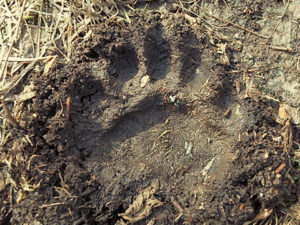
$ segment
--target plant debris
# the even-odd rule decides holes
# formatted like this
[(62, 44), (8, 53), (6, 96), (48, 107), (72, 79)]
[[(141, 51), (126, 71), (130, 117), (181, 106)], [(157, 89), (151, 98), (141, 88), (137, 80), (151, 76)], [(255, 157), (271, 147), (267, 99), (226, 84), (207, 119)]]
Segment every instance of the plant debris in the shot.
[(141, 191), (141, 192), (136, 198), (134, 201), (124, 213), (119, 214), (119, 216), (122, 216), (126, 221), (127, 219), (130, 223), (134, 223), (138, 221), (142, 220), (150, 215), (153, 209), (162, 205), (164, 204), (154, 197), (154, 194), (158, 191), (159, 185), (158, 187), (158, 182), (153, 182), (149, 187)]

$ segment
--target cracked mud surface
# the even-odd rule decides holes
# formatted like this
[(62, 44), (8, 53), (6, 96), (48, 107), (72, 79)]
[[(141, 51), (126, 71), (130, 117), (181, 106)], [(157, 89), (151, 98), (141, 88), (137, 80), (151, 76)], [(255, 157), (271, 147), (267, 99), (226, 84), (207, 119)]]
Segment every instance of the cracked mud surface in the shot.
[[(220, 62), (220, 57), (209, 41), (209, 36), (202, 25), (188, 26), (184, 18), (171, 13), (155, 13), (137, 11), (132, 18), (132, 24), (126, 29), (116, 24), (102, 25), (96, 29), (92, 39), (77, 48), (78, 54), (72, 64), (62, 65), (46, 76), (35, 78), (37, 96), (33, 102), (31, 112), (37, 115), (28, 126), (35, 139), (37, 157), (32, 160), (32, 166), (45, 165), (39, 170), (33, 170), (31, 176), (34, 181), (42, 180), (40, 187), (12, 210), (10, 217), (13, 224), (31, 224), (38, 221), (42, 224), (122, 224), (122, 214), (126, 211), (140, 192), (154, 182), (158, 182), (158, 190), (154, 195), (163, 205), (152, 209), (151, 214), (135, 224), (241, 224), (252, 219), (263, 209), (275, 209), (279, 203), (288, 198), (287, 204), (294, 201), (296, 188), (286, 174), (293, 174), (289, 153), (284, 151), (283, 143), (273, 139), (281, 136), (282, 125), (275, 123), (277, 104), (258, 98), (243, 98), (241, 93), (237, 93), (233, 76), (228, 73), (229, 68)], [(150, 77), (145, 87), (141, 87), (141, 80), (145, 75)], [(279, 173), (274, 172), (283, 163), (287, 165)], [(68, 97), (71, 101), (69, 114), (66, 104)], [(176, 202), (183, 208), (181, 213)], [(230, 108), (231, 114), (225, 113)]]

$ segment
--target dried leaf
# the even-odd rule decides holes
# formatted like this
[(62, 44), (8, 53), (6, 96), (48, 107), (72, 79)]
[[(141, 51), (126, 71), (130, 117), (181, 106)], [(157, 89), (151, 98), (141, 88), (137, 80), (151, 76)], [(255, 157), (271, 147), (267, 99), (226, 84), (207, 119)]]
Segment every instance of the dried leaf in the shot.
[(17, 103), (20, 103), (29, 99), (33, 98), (36, 94), (35, 90), (34, 92), (34, 88), (35, 88), (33, 83), (29, 84), (31, 85), (26, 85), (23, 91), (18, 97), (17, 101), (19, 102)]
[(152, 211), (152, 209), (161, 206), (163, 203), (158, 200), (154, 197), (155, 192), (158, 190), (158, 182), (153, 182), (150, 187), (148, 187), (141, 192), (137, 197), (135, 201), (129, 206), (125, 213), (122, 213), (118, 215), (121, 216), (125, 219), (129, 221), (130, 223), (134, 223), (138, 221), (142, 220), (150, 215)]
[(202, 171), (202, 175), (205, 176), (206, 176), (206, 175), (213, 164), (213, 163), (215, 159), (215, 158), (214, 156), (211, 160), (205, 167)]
[(196, 22), (196, 18), (193, 17), (187, 14), (184, 14), (185, 19), (190, 23), (188, 24), (194, 24)]
[(193, 143), (191, 142), (190, 141), (187, 147), (186, 153), (187, 155), (191, 154), (193, 146)]
[(257, 89), (256, 85), (254, 84), (254, 80), (244, 73), (244, 80), (245, 86), (245, 90), (243, 98), (245, 99), (246, 98), (255, 98), (260, 95), (259, 91)]
[(284, 148), (285, 151), (288, 152), (290, 151), (292, 143), (292, 133), (291, 122), (292, 118), (288, 111), (290, 108), (288, 105), (284, 104), (280, 104), (280, 105), (277, 118), (276, 117), (276, 122), (280, 123), (280, 124), (284, 125), (282, 129), (281, 130), (282, 141)]
[(230, 62), (226, 52), (227, 44), (222, 43), (220, 44), (216, 44), (216, 45), (218, 48), (217, 52), (220, 54), (221, 54), (221, 61), (226, 65), (230, 65)]
[(255, 216), (252, 220), (252, 222), (256, 222), (255, 221), (266, 219), (269, 215), (270, 216), (273, 211), (273, 209), (264, 209), (262, 210), (261, 211), (261, 212)]
[(250, 221), (246, 221), (248, 222), (243, 223), (243, 225), (249, 225), (253, 223), (253, 222), (257, 222), (257, 221), (265, 219), (270, 216), (273, 211), (273, 209), (263, 209)]
[(46, 75), (55, 64), (56, 62), (57, 56), (53, 56), (49, 61), (47, 61), (44, 67), (44, 70), (43, 75)]
[(283, 139), (284, 150), (287, 152), (289, 152), (292, 146), (292, 131), (291, 122), (291, 118), (288, 118), (285, 123), (283, 128), (281, 130), (281, 135)]

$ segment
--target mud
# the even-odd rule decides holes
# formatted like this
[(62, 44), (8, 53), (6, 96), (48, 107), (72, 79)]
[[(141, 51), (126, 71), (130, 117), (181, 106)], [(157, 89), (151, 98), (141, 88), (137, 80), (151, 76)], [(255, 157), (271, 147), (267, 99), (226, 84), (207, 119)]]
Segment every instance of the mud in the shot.
[[(34, 77), (37, 96), (29, 103), (28, 113), (36, 115), (26, 122), (26, 130), (34, 139), (36, 157), (31, 160), (31, 170), (27, 171), (32, 183), (41, 182), (39, 188), (30, 193), (6, 215), (6, 224), (124, 224), (127, 220), (121, 216), (134, 201), (140, 192), (155, 182), (159, 185), (154, 197), (163, 204), (158, 207), (153, 207), (150, 214), (134, 224), (242, 224), (251, 220), (263, 210), (275, 210), (284, 202), (287, 206), (297, 200), (296, 182), (291, 179), (295, 171), (281, 137), (282, 125), (275, 122), (278, 105), (274, 102), (256, 97), (243, 97), (244, 85), (239, 92), (234, 81), (239, 78), (229, 73), (235, 68), (223, 62), (216, 46), (211, 44), (209, 34), (203, 24), (188, 24), (185, 18), (175, 13), (137, 10), (131, 17), (132, 23), (126, 27), (115, 23), (103, 24), (96, 28), (93, 37), (76, 48), (76, 56), (71, 64), (60, 65), (46, 76)], [(149, 81), (141, 88), (141, 79), (149, 75)], [(287, 165), (278, 172), (278, 167), (283, 164)]]

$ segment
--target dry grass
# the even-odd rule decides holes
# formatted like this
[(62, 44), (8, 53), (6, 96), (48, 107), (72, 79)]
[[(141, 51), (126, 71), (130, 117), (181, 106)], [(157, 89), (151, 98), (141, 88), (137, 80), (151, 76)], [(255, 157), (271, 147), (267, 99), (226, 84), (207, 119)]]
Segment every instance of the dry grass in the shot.
[[(104, 21), (110, 21), (131, 23), (126, 11), (135, 4), (135, 0), (75, 0), (71, 1), (59, 0), (0, 0), (0, 44), (1, 48), (0, 55), (0, 98), (2, 102), (0, 114), (0, 162), (6, 166), (0, 173), (0, 182), (2, 188), (10, 184), (10, 193), (15, 192), (17, 203), (23, 200), (26, 192), (31, 191), (39, 187), (41, 181), (33, 181), (27, 178), (25, 172), (17, 178), (12, 176), (12, 170), (19, 168), (17, 171), (30, 170), (32, 159), (39, 156), (24, 151), (25, 146), (30, 146), (34, 149), (31, 139), (26, 133), (19, 129), (17, 120), (21, 117), (23, 110), (23, 102), (35, 96), (31, 80), (30, 75), (34, 74), (39, 75), (45, 75), (55, 64), (56, 60), (68, 62), (71, 59), (74, 46), (84, 40), (90, 37), (94, 25)], [(17, 95), (15, 89), (21, 89)], [(21, 79), (28, 75), (26, 79)]]
[(1, 66), (0, 69), (0, 95), (4, 97), (30, 70), (34, 69), (38, 73), (46, 73), (54, 62), (55, 55), (61, 55), (64, 60), (69, 61), (72, 56), (72, 51), (75, 44), (87, 38), (91, 35), (92, 26), (104, 20), (124, 21), (130, 24), (130, 20), (125, 10), (131, 8), (130, 4), (134, 4), (133, 0), (82, 1), (77, 0), (73, 1), (55, 0), (48, 1), (38, 0), (9, 1), (5, 0), (0, 0), (0, 28), (1, 32), (0, 39), (1, 52), (0, 57)]
[[(0, 98), (7, 96), (6, 100), (16, 103), (16, 97), (9, 95), (10, 91), (16, 86), (29, 71), (39, 74), (46, 74), (54, 64), (56, 59), (69, 61), (72, 56), (73, 49), (75, 44), (86, 39), (91, 35), (93, 26), (105, 20), (123, 21), (130, 24), (130, 20), (126, 12), (136, 1), (130, 0), (114, 0), (99, 1), (89, 0), (85, 1), (77, 0), (72, 1), (58, 0), (50, 0), (46, 1), (40, 0), (28, 0), (16, 1), (0, 0), (0, 44), (1, 48), (0, 59)], [(2, 127), (1, 136), (1, 144), (4, 145), (5, 128)], [(13, 114), (18, 115), (20, 112), (15, 111), (16, 107), (12, 106)], [(5, 120), (2, 112), (1, 120)]]

